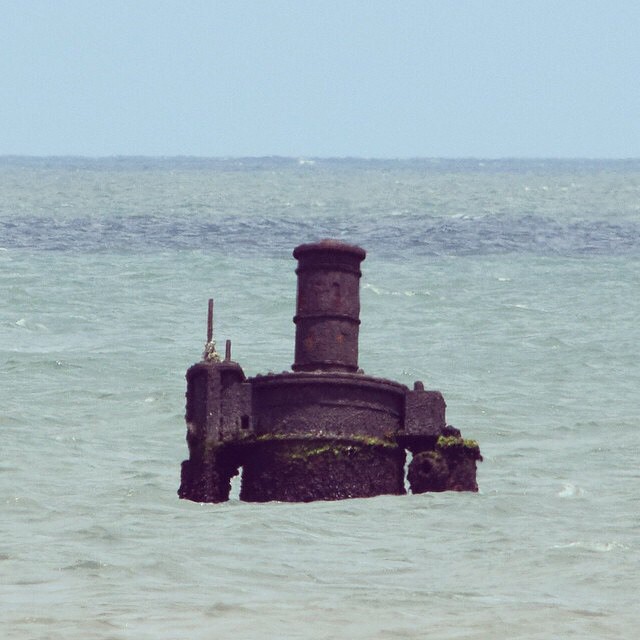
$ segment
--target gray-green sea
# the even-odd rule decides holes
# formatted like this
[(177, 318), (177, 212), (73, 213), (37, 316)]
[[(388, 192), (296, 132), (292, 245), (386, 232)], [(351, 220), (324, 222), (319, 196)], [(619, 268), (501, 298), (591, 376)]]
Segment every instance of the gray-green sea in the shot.
[[(335, 638), (363, 639), (634, 638), (640, 628), (640, 161), (386, 160), (127, 158), (18, 158), (0, 157), (0, 635), (8, 640)], [(200, 358), (205, 339), (207, 298), (215, 297), (217, 342), (232, 339), (234, 356), (249, 375), (289, 369), (293, 359), (295, 292), (294, 245), (331, 236), (366, 248), (361, 294), (360, 365), (367, 373), (411, 385), (415, 379), (445, 394), (448, 422), (479, 441), (484, 458), (477, 474), (481, 492), (412, 495), (304, 504), (194, 503), (177, 499), (180, 464), (187, 456), (184, 417), (185, 370)]]

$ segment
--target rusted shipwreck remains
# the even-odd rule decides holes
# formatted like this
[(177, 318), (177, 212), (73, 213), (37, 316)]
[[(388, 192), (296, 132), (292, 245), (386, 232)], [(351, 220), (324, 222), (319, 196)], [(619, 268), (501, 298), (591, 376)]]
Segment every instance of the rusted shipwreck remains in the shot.
[(190, 458), (183, 462), (179, 497), (201, 502), (228, 501), (232, 478), (242, 471), (240, 499), (248, 501), (299, 501), (328, 500), (405, 493), (405, 468), (407, 452), (413, 454), (406, 477), (412, 493), (452, 490), (477, 491), (476, 464), (481, 458), (477, 442), (463, 439), (458, 430), (446, 424), (444, 399), (440, 392), (426, 390), (418, 380), (412, 390), (399, 383), (366, 375), (358, 367), (359, 301), (360, 266), (366, 255), (362, 248), (332, 240), (298, 246), (292, 254), (298, 260), (297, 277), (295, 360), (291, 372), (246, 377), (240, 365), (232, 360), (228, 340), (224, 360), (217, 355), (212, 338), (212, 304), (210, 300), (208, 338), (203, 360), (187, 370), (186, 417)]

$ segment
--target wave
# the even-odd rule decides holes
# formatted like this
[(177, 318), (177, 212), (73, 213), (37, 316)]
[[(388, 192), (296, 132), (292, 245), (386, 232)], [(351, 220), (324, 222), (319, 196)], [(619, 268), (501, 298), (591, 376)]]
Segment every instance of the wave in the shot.
[(60, 218), (52, 216), (23, 216), (0, 220), (0, 246), (4, 249), (30, 249), (44, 251), (83, 252), (130, 252), (166, 250), (200, 250), (230, 252), (235, 250), (268, 256), (289, 253), (294, 244), (332, 237), (359, 244), (382, 255), (449, 255), (453, 256), (516, 253), (568, 256), (611, 255), (640, 255), (640, 223), (633, 221), (584, 220), (564, 222), (541, 216), (508, 217), (493, 215), (474, 217), (441, 217), (418, 215), (378, 219), (364, 218), (325, 217), (315, 220), (299, 216), (257, 217), (230, 217), (213, 220), (191, 216), (175, 217), (152, 215), (137, 216)]

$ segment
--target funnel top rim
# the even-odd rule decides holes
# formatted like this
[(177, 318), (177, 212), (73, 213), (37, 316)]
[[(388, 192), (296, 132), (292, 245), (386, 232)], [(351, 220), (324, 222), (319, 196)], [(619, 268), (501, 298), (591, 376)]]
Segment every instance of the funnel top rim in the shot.
[(293, 252), (294, 258), (298, 259), (304, 254), (315, 252), (329, 251), (334, 252), (348, 253), (353, 255), (363, 261), (366, 256), (366, 251), (359, 246), (346, 243), (336, 239), (326, 238), (314, 243), (302, 244), (296, 247)]

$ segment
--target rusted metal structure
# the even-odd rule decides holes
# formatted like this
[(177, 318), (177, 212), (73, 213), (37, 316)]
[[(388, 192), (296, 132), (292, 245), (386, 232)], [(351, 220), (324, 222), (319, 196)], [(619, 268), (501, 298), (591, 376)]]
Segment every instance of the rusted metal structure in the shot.
[(187, 370), (186, 417), (190, 458), (183, 463), (179, 497), (201, 502), (219, 502), (229, 499), (231, 477), (242, 471), (240, 499), (250, 501), (311, 501), (405, 493), (405, 467), (407, 450), (413, 455), (406, 476), (412, 492), (453, 490), (477, 491), (476, 464), (481, 458), (477, 442), (462, 439), (458, 430), (445, 424), (445, 401), (439, 391), (427, 391), (419, 380), (411, 390), (401, 383), (365, 375), (358, 367), (359, 297), (360, 266), (366, 255), (362, 248), (333, 240), (297, 246), (292, 255), (298, 260), (295, 354), (291, 372), (246, 378), (241, 366), (232, 360), (229, 340), (222, 360), (216, 352), (212, 333), (213, 301), (209, 302), (207, 341), (203, 360)]

